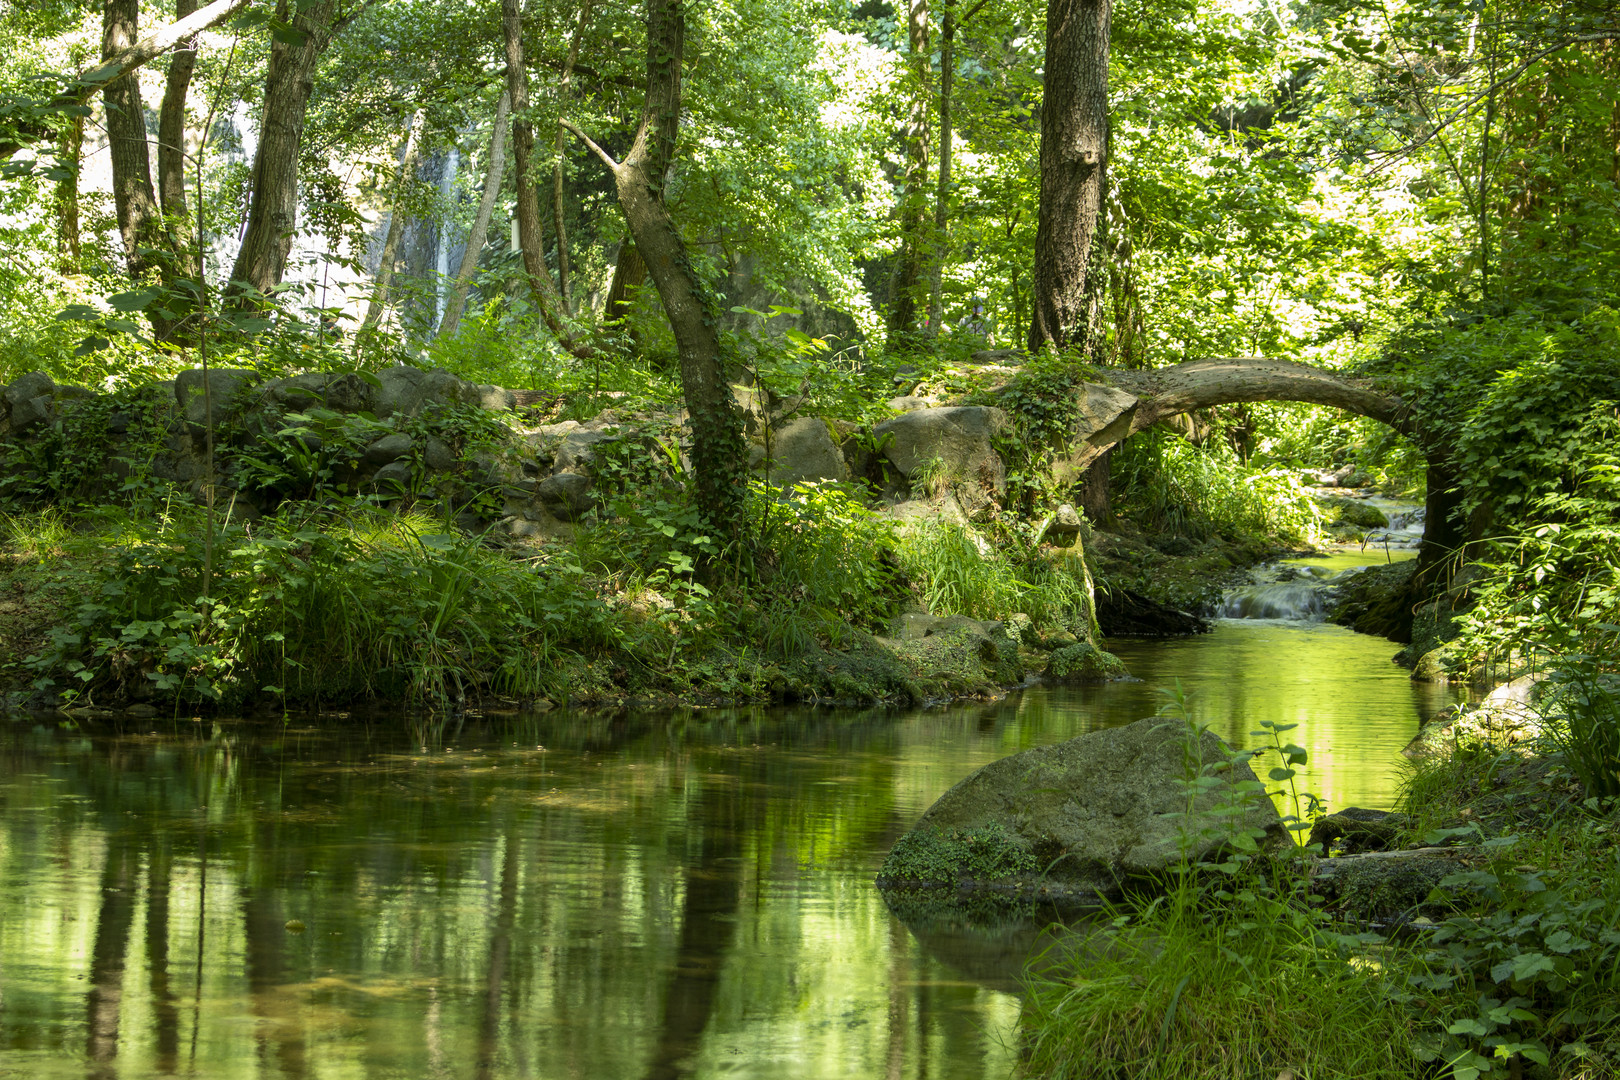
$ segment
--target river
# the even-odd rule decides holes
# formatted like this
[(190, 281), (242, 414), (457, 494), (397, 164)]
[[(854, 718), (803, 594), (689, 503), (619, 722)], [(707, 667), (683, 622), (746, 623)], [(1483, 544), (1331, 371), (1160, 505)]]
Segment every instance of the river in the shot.
[[(1178, 682), (1195, 711), (1237, 745), (1263, 720), (1300, 724), (1290, 736), (1313, 753), (1302, 783), (1335, 806), (1388, 806), (1396, 794), (1400, 748), (1449, 695), (1411, 682), (1390, 660), (1394, 644), (1306, 620), (1226, 619), (1199, 638), (1114, 643), (1139, 681), (1084, 688), (1035, 688), (995, 702), (914, 711), (781, 709), (707, 710), (610, 717), (561, 712), (476, 718), (436, 737), (396, 718), (308, 717), (286, 725), (187, 719), (76, 726), (31, 716), (0, 720), (0, 1077), (417, 1078), (1006, 1078), (1016, 1057), (1016, 945), (970, 954), (935, 939), (925, 945), (889, 913), (870, 882), (887, 848), (940, 793), (975, 767), (1012, 752), (1147, 716)], [(1339, 556), (1338, 564), (1374, 561), (1372, 550)]]

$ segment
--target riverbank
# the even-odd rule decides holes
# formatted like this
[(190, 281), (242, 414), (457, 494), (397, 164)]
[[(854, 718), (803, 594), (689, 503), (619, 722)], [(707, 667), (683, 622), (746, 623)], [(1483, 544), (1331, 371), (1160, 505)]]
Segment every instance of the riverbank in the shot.
[[(1121, 907), (1113, 923), (1089, 928), (1050, 950), (1030, 968), (1024, 1026), (1029, 1077), (1423, 1076), (1600, 1078), (1620, 1073), (1620, 800), (1601, 777), (1584, 774), (1572, 736), (1593, 700), (1549, 694), (1532, 710), (1503, 696), (1445, 724), (1449, 738), (1414, 741), (1413, 760), (1403, 772), (1398, 812), (1320, 821), (1312, 833), (1316, 854), (1279, 864), (1229, 858), (1223, 875), (1186, 874), (1167, 883), (1168, 898), (1146, 908)], [(1609, 698), (1601, 723), (1619, 722)]]

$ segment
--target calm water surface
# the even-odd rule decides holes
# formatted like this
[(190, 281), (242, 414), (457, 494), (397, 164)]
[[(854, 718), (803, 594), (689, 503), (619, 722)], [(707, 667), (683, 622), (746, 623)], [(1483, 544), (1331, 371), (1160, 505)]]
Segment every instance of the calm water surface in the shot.
[(1149, 715), (1177, 679), (1220, 733), (1243, 745), (1260, 719), (1301, 724), (1291, 736), (1314, 752), (1308, 783), (1334, 806), (1389, 804), (1399, 748), (1445, 699), (1388, 662), (1393, 644), (1322, 625), (1226, 621), (1205, 638), (1117, 645), (1141, 682), (1021, 693), (996, 704), (917, 711), (707, 710), (612, 719), (564, 713), (484, 718), (435, 741), (399, 722), (304, 720), (289, 726), (184, 721), (69, 728), (35, 718), (0, 719), (0, 1077), (319, 1078), (1008, 1077), (1014, 1061), (1019, 1006), (1012, 978), (1030, 938), (919, 940), (888, 912), (870, 882), (887, 848), (949, 784), (1000, 755)]

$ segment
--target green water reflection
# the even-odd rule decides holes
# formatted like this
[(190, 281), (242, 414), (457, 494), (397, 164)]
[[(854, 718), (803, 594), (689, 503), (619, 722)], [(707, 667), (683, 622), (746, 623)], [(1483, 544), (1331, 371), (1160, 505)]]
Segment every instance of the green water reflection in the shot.
[(27, 718), (0, 722), (0, 1076), (407, 1077), (1006, 1077), (1013, 1063), (1018, 1001), (1008, 990), (1029, 936), (920, 944), (887, 910), (869, 882), (886, 849), (947, 786), (994, 757), (1151, 713), (1156, 686), (1180, 677), (1226, 734), (1241, 736), (1260, 718), (1301, 720), (1300, 740), (1319, 754), (1312, 780), (1335, 804), (1388, 802), (1393, 755), (1431, 701), (1386, 661), (1390, 645), (1333, 628), (1226, 624), (1207, 638), (1121, 646), (1143, 682), (1025, 693), (991, 705), (902, 713), (757, 710), (607, 718), (567, 714), (483, 718), (429, 747), (401, 721), (273, 726), (179, 722), (77, 731)]

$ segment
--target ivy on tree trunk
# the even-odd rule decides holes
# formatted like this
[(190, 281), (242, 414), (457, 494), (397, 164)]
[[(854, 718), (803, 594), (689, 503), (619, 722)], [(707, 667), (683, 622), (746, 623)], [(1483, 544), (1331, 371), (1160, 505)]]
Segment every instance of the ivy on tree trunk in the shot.
[(570, 122), (564, 122), (612, 171), (619, 201), (635, 245), (658, 292), (676, 339), (682, 388), (691, 424), (692, 498), (722, 547), (742, 538), (746, 462), (742, 418), (724, 373), (715, 299), (696, 274), (664, 198), (665, 179), (675, 152), (680, 115), (685, 22), (682, 0), (647, 0), (647, 94), (634, 142), (623, 161), (617, 161)]

